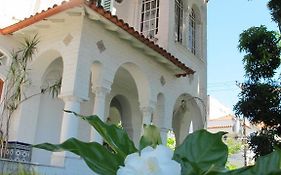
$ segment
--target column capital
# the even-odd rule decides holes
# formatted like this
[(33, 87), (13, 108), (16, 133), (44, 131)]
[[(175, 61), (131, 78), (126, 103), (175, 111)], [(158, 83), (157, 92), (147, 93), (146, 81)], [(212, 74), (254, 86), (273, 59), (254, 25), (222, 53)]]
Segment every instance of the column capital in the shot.
[(141, 102), (140, 109), (140, 110), (144, 112), (145, 111), (149, 111), (153, 112), (155, 108), (157, 103), (155, 101), (149, 100), (151, 101), (147, 101), (147, 102), (142, 104)]
[(59, 98), (63, 100), (65, 102), (69, 102), (73, 101), (77, 102), (81, 102), (84, 100), (82, 98), (72, 95), (59, 95)]
[(168, 132), (170, 129), (163, 127), (161, 127), (160, 130), (162, 132)]
[(101, 96), (105, 96), (110, 93), (111, 89), (110, 88), (102, 87), (96, 87), (92, 89), (93, 93), (97, 96), (100, 97)]
[(143, 113), (153, 113), (154, 109), (153, 107), (149, 106), (140, 106), (140, 111)]
[(152, 116), (154, 109), (154, 108), (150, 106), (146, 106), (144, 107), (140, 107), (140, 111), (142, 112), (143, 121), (141, 122), (144, 124), (151, 124), (152, 120)]

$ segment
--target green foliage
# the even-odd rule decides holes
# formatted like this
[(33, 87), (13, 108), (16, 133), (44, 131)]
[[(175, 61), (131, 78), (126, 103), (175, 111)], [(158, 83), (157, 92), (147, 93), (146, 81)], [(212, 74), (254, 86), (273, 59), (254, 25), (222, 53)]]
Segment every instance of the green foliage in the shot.
[(156, 148), (157, 145), (162, 144), (161, 136), (160, 135), (160, 131), (156, 126), (152, 125), (144, 125), (144, 131), (143, 135), (140, 140), (140, 144), (139, 149), (141, 150), (146, 147), (149, 146), (153, 146), (151, 147)]
[(226, 168), (230, 170), (234, 170), (238, 168), (236, 165), (230, 164), (232, 163), (227, 162), (226, 167)]
[[(77, 116), (86, 121), (93, 127), (97, 130), (98, 133), (102, 136), (104, 140), (109, 146), (117, 155), (123, 159), (125, 159), (127, 155), (132, 153), (137, 152), (137, 150), (133, 143), (129, 138), (128, 134), (124, 130), (120, 128), (115, 125), (108, 125), (99, 119), (99, 117), (95, 116), (83, 116), (72, 112), (70, 113), (74, 113)], [(67, 111), (65, 112), (69, 112), (71, 111)]]
[(228, 153), (228, 149), (226, 145), (222, 141), (222, 136), (226, 133), (222, 132), (215, 134), (210, 133), (205, 130), (201, 130), (200, 132), (195, 132), (187, 136), (182, 145), (176, 148), (174, 155), (174, 159), (179, 162), (180, 162), (183, 168), (182, 170), (183, 174), (195, 174), (199, 175), (214, 169), (218, 170), (225, 169), (225, 165), (227, 161)]
[(87, 165), (95, 172), (100, 174), (109, 175), (115, 175), (116, 172), (120, 165), (122, 165), (124, 161), (124, 159), (123, 159), (115, 153), (113, 153), (101, 145), (95, 142), (87, 143), (78, 140), (74, 138), (72, 138), (68, 140), (61, 144), (57, 144), (57, 145), (46, 143), (38, 145), (35, 146), (35, 147), (55, 152), (66, 150), (78, 155), (83, 158)]
[(21, 103), (37, 95), (44, 94), (42, 93), (49, 92), (55, 98), (59, 93), (61, 85), (61, 79), (56, 82), (48, 87), (41, 89), (41, 92), (35, 93), (30, 96), (26, 96), (24, 90), (29, 87), (31, 83), (28, 76), (29, 71), (28, 67), (30, 62), (37, 49), (39, 42), (38, 36), (35, 35), (31, 38), (24, 38), (23, 42), (21, 43), (19, 48), (11, 53), (11, 63), (8, 69), (8, 72), (5, 81), (4, 86), (5, 84), (5, 89), (1, 104), (4, 108), (1, 108), (0, 131), (0, 157), (5, 157), (6, 149), (8, 141), (8, 137), (11, 119), (13, 115), (14, 111), (16, 111)]
[(263, 156), (268, 154), (271, 153), (275, 146), (281, 148), (281, 144), (280, 139), (276, 139), (276, 136), (280, 135), (280, 127), (276, 128), (265, 128), (267, 127), (261, 129), (261, 130), (251, 134), (249, 145), (252, 150), (254, 150), (255, 154), (256, 154), (255, 157)]
[(281, 122), (281, 117), (280, 119), (281, 111), (280, 105), (281, 99), (281, 90), (279, 89), (280, 85), (276, 84), (268, 83), (244, 83), (241, 91), (239, 95), (239, 101), (234, 107), (235, 112), (237, 116), (244, 116), (253, 123), (257, 124), (262, 122), (266, 125), (272, 126), (277, 125)]
[(210, 175), (253, 175), (279, 175), (281, 172), (280, 166), (281, 162), (281, 150), (277, 149), (276, 151), (270, 154), (258, 158), (255, 165), (253, 166), (244, 167), (239, 169), (223, 172), (218, 172), (207, 174)]
[(268, 7), (271, 13), (272, 19), (274, 21), (279, 24), (280, 27), (281, 19), (281, 1), (279, 0), (270, 0), (268, 4)]
[(32, 55), (37, 51), (37, 45), (39, 41), (36, 35), (30, 39), (24, 39), (24, 41), (21, 45), (18, 50), (11, 53), (11, 63), (5, 81), (5, 90), (1, 104), (4, 107), (1, 109), (0, 130), (0, 157), (5, 157), (5, 151), (7, 144), (11, 118), (14, 111), (16, 111), (21, 102), (23, 98), (24, 93), (23, 92), (25, 87), (30, 84), (28, 77), (27, 66), (28, 68), (28, 61), (32, 59)]
[[(226, 133), (222, 132), (215, 134), (210, 133), (205, 130), (199, 130), (187, 136), (183, 143), (175, 149), (173, 159), (181, 164), (182, 170), (182, 175), (271, 175), (281, 173), (281, 151), (278, 149), (274, 152), (264, 157), (257, 158), (257, 165), (234, 170), (229, 170), (225, 168), (228, 154), (227, 146), (222, 141), (222, 136)], [(124, 159), (123, 154), (127, 155), (132, 153), (139, 152), (135, 147), (124, 130), (113, 125), (108, 125), (104, 123), (96, 116), (83, 116), (73, 113), (77, 116), (85, 120), (97, 130), (111, 149), (110, 150), (96, 142), (85, 143), (73, 138), (70, 139), (61, 144), (54, 144), (46, 143), (33, 146), (35, 147), (51, 151), (69, 151), (82, 157), (87, 164), (93, 171), (102, 175), (115, 175), (119, 167), (124, 165)], [(147, 139), (144, 143), (140, 143), (141, 147), (148, 146), (155, 146), (155, 144), (159, 144), (160, 137), (159, 130), (154, 126), (145, 126), (144, 130), (145, 136), (142, 138)]]
[(252, 124), (258, 124), (263, 127), (261, 130), (251, 135), (249, 145), (256, 155), (256, 157), (267, 154), (273, 151), (275, 146), (280, 148), (281, 144), (280, 139), (275, 139), (281, 136), (281, 102), (280, 104), (281, 95), (280, 78), (277, 80), (273, 80), (276, 72), (280, 66), (280, 48), (281, 16), (281, 0), (270, 0), (268, 3), (268, 7), (273, 21), (277, 23), (279, 28), (279, 32), (270, 31), (269, 32), (265, 26), (256, 27), (252, 27), (245, 31), (241, 34), (238, 47), (241, 52), (245, 52), (246, 54), (243, 59), (246, 81), (242, 84), (241, 89), (242, 89), (239, 95), (239, 100), (234, 107), (236, 115), (247, 118)]
[(173, 150), (175, 150), (176, 144), (176, 140), (174, 134), (170, 131), (169, 130), (167, 141), (167, 147), (168, 147)]
[(275, 69), (279, 68), (280, 62), (280, 49), (277, 44), (279, 39), (274, 31), (268, 31), (264, 25), (259, 27), (252, 27), (240, 34), (239, 44), (238, 47), (240, 51), (247, 52), (243, 59), (245, 72), (247, 77), (252, 81), (257, 81), (262, 78), (272, 78), (275, 73)]
[(226, 141), (227, 142), (225, 142), (228, 147), (228, 155), (232, 155), (238, 153), (240, 150), (241, 152), (242, 145), (241, 141), (231, 138), (228, 137)]
[(38, 173), (33, 169), (32, 168), (30, 169), (23, 168), (25, 167), (21, 164), (18, 164), (17, 170), (14, 171), (9, 173), (1, 173), (1, 175), (39, 175), (39, 173)]
[[(98, 173), (102, 175), (114, 175), (119, 167), (124, 165), (124, 161), (127, 155), (139, 151), (135, 147), (133, 143), (129, 138), (129, 137), (125, 131), (115, 125), (108, 125), (100, 120), (98, 116), (84, 116), (74, 113), (78, 117), (86, 121), (93, 127), (94, 127), (103, 138), (107, 145), (111, 149), (104, 147), (98, 143), (94, 142), (88, 143), (82, 142), (74, 138), (68, 140), (61, 144), (55, 145), (47, 143), (35, 145), (35, 147), (51, 151), (61, 151), (66, 150), (76, 154), (82, 157), (87, 164), (93, 171)], [(70, 112), (69, 110), (65, 112)]]

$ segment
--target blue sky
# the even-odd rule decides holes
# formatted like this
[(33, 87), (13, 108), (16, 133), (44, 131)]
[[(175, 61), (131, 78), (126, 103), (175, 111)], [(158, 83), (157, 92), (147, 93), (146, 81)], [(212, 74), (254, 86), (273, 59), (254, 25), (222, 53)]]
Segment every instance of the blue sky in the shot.
[(228, 107), (232, 109), (234, 104), (238, 101), (239, 88), (235, 85), (235, 81), (243, 82), (244, 78), (244, 73), (242, 61), (243, 54), (238, 51), (237, 47), (240, 33), (250, 27), (255, 26), (265, 25), (272, 30), (277, 30), (276, 24), (272, 22), (269, 12), (266, 5), (268, 1), (264, 0), (210, 0), (208, 4), (208, 94), (216, 98)]

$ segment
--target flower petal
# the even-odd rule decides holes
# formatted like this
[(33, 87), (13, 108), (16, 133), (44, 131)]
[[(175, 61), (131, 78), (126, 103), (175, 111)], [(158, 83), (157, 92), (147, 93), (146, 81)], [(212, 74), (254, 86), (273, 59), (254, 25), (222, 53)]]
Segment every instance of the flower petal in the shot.
[(164, 164), (160, 164), (161, 172), (163, 173), (160, 175), (172, 175), (170, 174), (177, 175), (181, 175), (181, 167), (179, 163), (173, 160), (170, 160), (170, 161)]
[(154, 153), (154, 149), (151, 147), (149, 146), (145, 148), (141, 151), (141, 157), (142, 159), (146, 159), (150, 157), (155, 157)]
[(127, 167), (122, 167), (122, 166), (118, 169), (117, 174), (118, 175), (127, 175), (134, 174), (135, 175), (136, 174), (136, 170), (131, 167), (125, 166)]
[(147, 147), (142, 150), (140, 156), (139, 153), (134, 153), (127, 156), (125, 160), (125, 167), (120, 167), (117, 172), (117, 175), (180, 175), (181, 173), (181, 167), (179, 163), (173, 160), (172, 161), (173, 151), (167, 147), (162, 145), (158, 145), (155, 150), (151, 147)]
[(128, 166), (137, 165), (140, 163), (141, 159), (139, 155), (139, 153), (135, 153), (131, 154), (127, 156), (124, 163), (126, 167), (128, 164)]
[(169, 148), (163, 145), (158, 145), (155, 150), (154, 152), (156, 157), (157, 155), (158, 159), (158, 160), (162, 162), (171, 160), (173, 156), (173, 151)]

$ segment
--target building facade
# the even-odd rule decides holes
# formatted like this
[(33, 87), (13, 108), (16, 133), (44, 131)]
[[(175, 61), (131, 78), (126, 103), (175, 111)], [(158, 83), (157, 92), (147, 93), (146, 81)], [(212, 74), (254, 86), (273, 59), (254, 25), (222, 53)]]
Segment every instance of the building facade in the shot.
[[(98, 115), (102, 120), (112, 124), (121, 124), (135, 143), (139, 142), (143, 124), (153, 123), (161, 129), (161, 137), (165, 144), (168, 130), (173, 130), (178, 144), (188, 135), (190, 128), (194, 130), (206, 127), (207, 79), (207, 1), (201, 0), (102, 0), (100, 6), (95, 2), (80, 0), (71, 0), (66, 2), (53, 4), (47, 9), (6, 27), (0, 29), (0, 52), (3, 63), (0, 67), (0, 77), (3, 83), (2, 98), (5, 91), (5, 80), (11, 61), (10, 52), (18, 48), (20, 42), (37, 34), (40, 40), (37, 51), (29, 65), (28, 73), (31, 84), (26, 88), (24, 93), (26, 97), (33, 96), (20, 105), (12, 119), (9, 135), (9, 141), (18, 147), (45, 142), (60, 143), (71, 137), (75, 137), (81, 140), (102, 142), (100, 136), (84, 122), (63, 111), (68, 110), (85, 115)], [(69, 153), (53, 153), (32, 148), (32, 149), (18, 149), (29, 155), (27, 163), (33, 165), (40, 173), (53, 175), (92, 174), (80, 158)], [(59, 96), (53, 98), (49, 93), (32, 96), (41, 92), (43, 88), (51, 85), (58, 80), (62, 80)], [(40, 8), (40, 1), (35, 1), (36, 8)]]

